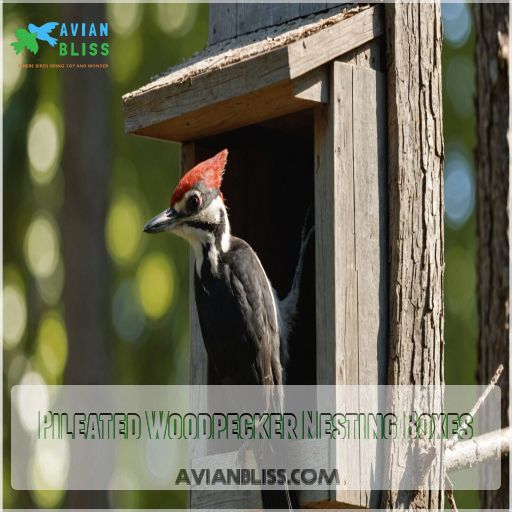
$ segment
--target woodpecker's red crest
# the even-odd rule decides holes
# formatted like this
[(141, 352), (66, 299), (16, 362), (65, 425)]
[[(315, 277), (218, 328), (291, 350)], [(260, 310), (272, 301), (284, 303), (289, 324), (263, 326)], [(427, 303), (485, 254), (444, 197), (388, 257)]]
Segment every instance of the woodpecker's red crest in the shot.
[(173, 208), (176, 202), (180, 201), (186, 193), (189, 190), (198, 183), (201, 182), (208, 188), (213, 189), (220, 189), (221, 184), (224, 171), (226, 166), (228, 154), (228, 150), (224, 149), (212, 157), (198, 164), (190, 170), (182, 177), (172, 195), (169, 207)]

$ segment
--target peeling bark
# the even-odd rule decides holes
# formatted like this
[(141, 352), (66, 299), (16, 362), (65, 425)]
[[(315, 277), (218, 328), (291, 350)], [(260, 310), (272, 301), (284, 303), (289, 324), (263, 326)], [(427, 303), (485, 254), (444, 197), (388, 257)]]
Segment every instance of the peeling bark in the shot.
[[(443, 330), (444, 318), (443, 295), (444, 241), (443, 218), (443, 161), (444, 153), (442, 127), (441, 77), (441, 44), (442, 40), (439, 4), (409, 4), (399, 3), (386, 5), (388, 85), (388, 167), (390, 227), (390, 326), (388, 384), (436, 385), (444, 383), (443, 360)], [(420, 491), (383, 492), (383, 507), (389, 509), (406, 508), (443, 508), (443, 493), (439, 491)], [(387, 472), (391, 482), (398, 482), (402, 473), (407, 470), (408, 453), (400, 452), (400, 447), (394, 447), (388, 458)], [(424, 410), (431, 410), (441, 397), (427, 397), (425, 402), (416, 404)], [(444, 475), (436, 474), (435, 466), (428, 477), (444, 481)], [(398, 391), (393, 400), (396, 404), (401, 398)]]

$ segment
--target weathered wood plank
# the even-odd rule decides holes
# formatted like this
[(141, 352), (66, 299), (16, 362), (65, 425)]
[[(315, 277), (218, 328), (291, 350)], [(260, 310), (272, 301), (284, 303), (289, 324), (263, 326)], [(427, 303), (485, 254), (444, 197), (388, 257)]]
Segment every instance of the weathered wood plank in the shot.
[(329, 75), (326, 66), (322, 66), (294, 80), (292, 83), (294, 97), (321, 103), (328, 103), (329, 99)]
[(272, 24), (272, 11), (271, 13), (272, 4), (261, 2), (262, 3), (249, 2), (243, 2), (238, 5), (237, 18), (237, 25), (236, 29), (238, 35), (250, 33), (269, 26)]
[(209, 45), (235, 37), (237, 34), (237, 15), (238, 3), (210, 3), (209, 8), (209, 32), (208, 43)]
[(239, 4), (237, 16), (237, 26), (236, 24), (237, 35), (251, 33), (263, 28), (281, 24), (299, 17), (300, 13), (299, 3), (270, 3), (266, 2), (256, 3), (244, 3)]
[(272, 7), (271, 12), (272, 16), (272, 20), (271, 25), (277, 25), (291, 20), (299, 17), (300, 13), (300, 4), (295, 2), (277, 4), (279, 3), (271, 4)]
[[(204, 73), (181, 82), (167, 82), (165, 77), (161, 78), (137, 91), (124, 96), (123, 103), (126, 131), (148, 136), (181, 140), (173, 132), (173, 125), (164, 129), (163, 123), (189, 114), (209, 106), (215, 106), (201, 112), (204, 125), (215, 126), (224, 120), (227, 126), (231, 117), (230, 107), (246, 100), (245, 96), (249, 96), (253, 102), (259, 93), (265, 94), (265, 88), (299, 77), (340, 55), (358, 47), (382, 33), (382, 13), (379, 5), (356, 13), (307, 37), (295, 41), (290, 44), (213, 71)], [(237, 117), (238, 127), (251, 123), (245, 116), (254, 118), (254, 113), (247, 109), (238, 109)], [(219, 104), (225, 101), (222, 107), (229, 108), (225, 113)], [(189, 135), (194, 138), (194, 131), (189, 127)], [(201, 137), (209, 134), (203, 129)], [(286, 107), (287, 112), (297, 111)], [(173, 80), (178, 80), (177, 76), (173, 74)]]
[(385, 43), (383, 37), (381, 36), (351, 51), (338, 58), (341, 62), (350, 63), (361, 67), (365, 67), (385, 72)]
[[(317, 359), (319, 384), (376, 384), (385, 382), (387, 327), (386, 271), (388, 250), (387, 246), (386, 171), (385, 160), (384, 75), (373, 70), (335, 61), (331, 66), (330, 103), (326, 106), (317, 108), (315, 116), (315, 183), (317, 310)], [(332, 500), (367, 507), (378, 503), (379, 493), (348, 490), (368, 488), (371, 481), (370, 468), (375, 468), (377, 463), (376, 446), (357, 443), (340, 443), (330, 457), (343, 467), (349, 461), (352, 468), (347, 481), (342, 483), (331, 495)], [(378, 410), (378, 404), (372, 409), (371, 400), (377, 401), (377, 397), (359, 397), (356, 392), (352, 397), (336, 396), (338, 410), (358, 410), (363, 402), (368, 411)]]
[[(359, 66), (353, 66), (353, 90), (358, 92), (353, 95), (353, 135), (355, 227), (356, 241), (355, 245), (357, 282), (358, 364), (359, 368), (358, 381), (360, 385), (386, 384), (386, 378), (388, 322), (387, 295), (387, 180), (385, 157), (385, 87), (385, 74)], [(378, 482), (381, 470), (376, 442), (360, 441), (361, 479), (364, 488), (368, 489), (373, 476)], [(380, 410), (377, 393), (361, 397), (360, 405), (366, 413)], [(362, 493), (361, 504), (373, 508), (378, 507), (380, 502), (379, 489)]]
[[(384, 23), (379, 7), (375, 6), (374, 8), (363, 11), (346, 20), (352, 22), (345, 25), (344, 30), (339, 30), (338, 24), (328, 27), (302, 40), (289, 45), (289, 59), (290, 77), (295, 78), (315, 67), (324, 64), (349, 51), (373, 39), (383, 33)], [(358, 41), (357, 46), (352, 43)]]
[[(193, 279), (194, 273), (194, 256), (191, 250), (190, 255), (190, 384), (195, 385), (205, 385), (208, 383), (207, 378), (207, 356), (200, 329), (195, 300)], [(197, 153), (197, 145), (193, 143), (182, 144), (181, 151), (181, 170), (183, 174), (192, 168), (199, 160)], [(198, 409), (201, 404), (198, 404)]]
[(124, 101), (124, 109), (127, 131), (133, 132), (145, 127), (192, 112), (201, 108), (234, 98), (253, 93), (258, 90), (288, 80), (287, 57), (286, 48), (281, 48), (272, 52), (261, 55), (258, 59), (240, 62), (239, 64), (220, 69), (214, 73), (201, 75), (189, 81), (149, 90), (142, 94)]
[[(193, 275), (194, 277), (194, 256), (191, 249), (190, 254), (190, 283), (189, 287), (190, 291), (190, 324), (189, 328), (190, 344), (189, 352), (190, 362), (190, 367), (189, 372), (191, 385), (206, 385), (208, 382), (208, 358), (203, 341), (198, 318), (195, 300)], [(186, 172), (196, 164), (199, 160), (197, 144), (193, 143), (182, 144), (181, 151), (181, 171), (183, 175)], [(191, 407), (194, 412), (200, 412), (207, 409), (206, 397), (200, 394), (198, 389), (192, 388)], [(196, 458), (206, 455), (207, 451), (207, 445), (206, 441), (199, 441), (191, 445), (192, 450), (191, 457)]]
[[(350, 67), (343, 68), (340, 63), (333, 63), (331, 67), (330, 102), (328, 106), (318, 108), (315, 113), (315, 188), (316, 250), (317, 346), (318, 384), (358, 384), (357, 348), (357, 314), (355, 262), (353, 175), (352, 106), (352, 71)], [(350, 479), (359, 477), (359, 457), (350, 456), (348, 442), (333, 446), (330, 455), (331, 465), (344, 465), (349, 459), (355, 470), (349, 474)], [(331, 491), (329, 499), (334, 500), (340, 497), (341, 501), (359, 506), (359, 493), (346, 490), (354, 487), (352, 480), (342, 482), (338, 488)], [(357, 403), (347, 403), (347, 396), (336, 396), (336, 410), (357, 410)]]
[(306, 16), (325, 10), (329, 8), (329, 4), (325, 3), (312, 3), (307, 2), (309, 3), (300, 3), (300, 11), (299, 9), (300, 16)]
[[(207, 364), (208, 360), (201, 333), (197, 312), (195, 300), (193, 279), (194, 265), (194, 255), (190, 249), (190, 263), (189, 267), (190, 277), (190, 302), (189, 306), (190, 310), (189, 330), (190, 342), (189, 349), (190, 365), (189, 372), (191, 385), (207, 385)], [(181, 169), (182, 175), (197, 163), (196, 144), (192, 143), (182, 144), (181, 153)], [(191, 410), (197, 413), (207, 409), (206, 398), (196, 389), (192, 388), (190, 400)], [(192, 443), (189, 458), (194, 459), (206, 455), (207, 451), (207, 445), (205, 441), (197, 441), (196, 443)], [(188, 497), (189, 505), (193, 504), (193, 497), (192, 492), (188, 492)]]
[(262, 91), (256, 92), (237, 99), (233, 99), (211, 105), (164, 122), (141, 129), (134, 132), (139, 135), (175, 141), (189, 141), (221, 133), (309, 108), (318, 104), (318, 98), (314, 99), (304, 98), (294, 95), (293, 82), (283, 82), (274, 86), (269, 87)]

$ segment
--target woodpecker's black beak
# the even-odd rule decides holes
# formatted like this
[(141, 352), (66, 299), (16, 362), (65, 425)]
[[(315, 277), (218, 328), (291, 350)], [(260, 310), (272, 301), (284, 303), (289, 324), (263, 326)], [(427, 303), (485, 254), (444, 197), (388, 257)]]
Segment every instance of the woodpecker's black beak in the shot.
[(169, 208), (162, 212), (150, 220), (144, 227), (144, 232), (149, 233), (157, 233), (167, 231), (172, 231), (177, 224), (178, 214), (175, 209)]

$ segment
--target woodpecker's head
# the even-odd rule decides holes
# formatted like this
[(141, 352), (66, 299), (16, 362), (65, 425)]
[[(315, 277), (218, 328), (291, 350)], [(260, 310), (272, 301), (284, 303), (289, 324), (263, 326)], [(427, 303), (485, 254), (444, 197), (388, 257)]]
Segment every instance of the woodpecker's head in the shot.
[(172, 195), (169, 208), (153, 218), (143, 227), (146, 233), (170, 232), (182, 237), (191, 243), (197, 257), (201, 257), (205, 247), (212, 248), (217, 251), (227, 251), (229, 247), (230, 229), (226, 210), (220, 188), (227, 161), (228, 151), (224, 149), (213, 157), (200, 163), (190, 170), (182, 177)]

